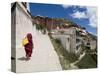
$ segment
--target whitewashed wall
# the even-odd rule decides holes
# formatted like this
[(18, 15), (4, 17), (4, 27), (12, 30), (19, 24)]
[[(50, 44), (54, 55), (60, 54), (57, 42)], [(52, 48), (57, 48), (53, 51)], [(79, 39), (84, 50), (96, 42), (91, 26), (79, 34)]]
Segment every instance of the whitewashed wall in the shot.
[[(33, 26), (32, 21), (28, 13), (26, 13), (18, 4), (16, 7), (16, 52), (17, 50), (21, 50), (22, 49), (23, 51), (22, 43), (22, 39), (28, 34), (26, 33), (31, 33), (33, 36)], [(17, 51), (16, 53), (16, 58), (17, 56)]]
[[(16, 45), (15, 38), (16, 36), (15, 35), (16, 29), (15, 31), (16, 18), (16, 11), (15, 10), (11, 10), (11, 58), (15, 58), (16, 56), (16, 47), (15, 49)], [(11, 59), (11, 71), (15, 72), (16, 68), (16, 61)], [(12, 5), (13, 5), (13, 4), (12, 3)]]
[(59, 33), (59, 29), (58, 32), (56, 30), (52, 30), (55, 32), (52, 34), (53, 37), (58, 39), (62, 41), (61, 42), (63, 46), (68, 52), (75, 53), (76, 49), (76, 36), (75, 29), (73, 28), (68, 29), (62, 30), (65, 32), (63, 34)]
[(12, 52), (11, 56), (14, 57), (15, 57), (15, 44), (16, 46), (15, 41), (15, 29), (16, 17), (16, 13), (17, 12), (13, 11), (11, 13), (11, 47), (12, 51), (10, 52)]
[(97, 49), (96, 48), (97, 44), (96, 40), (91, 40), (90, 43), (91, 50)]

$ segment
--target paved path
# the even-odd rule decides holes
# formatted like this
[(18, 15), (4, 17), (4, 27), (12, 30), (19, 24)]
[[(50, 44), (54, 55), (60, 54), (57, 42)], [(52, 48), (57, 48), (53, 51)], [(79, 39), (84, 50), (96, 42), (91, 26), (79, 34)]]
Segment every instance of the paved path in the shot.
[(24, 60), (25, 53), (23, 48), (17, 50), (17, 56), (16, 54), (17, 58), (16, 63), (17, 61), (16, 66), (17, 66), (16, 69), (17, 67), (16, 71), (19, 72), (32, 72), (36, 71), (34, 72), (41, 71), (49, 71), (58, 70), (62, 70), (62, 67), (61, 67), (59, 59), (56, 52), (55, 51), (52, 44), (51, 43), (50, 39), (49, 39), (48, 35), (43, 35), (39, 33), (38, 34), (37, 36), (32, 36), (34, 37), (33, 42), (34, 40), (34, 47), (32, 56), (31, 60), (27, 61)]

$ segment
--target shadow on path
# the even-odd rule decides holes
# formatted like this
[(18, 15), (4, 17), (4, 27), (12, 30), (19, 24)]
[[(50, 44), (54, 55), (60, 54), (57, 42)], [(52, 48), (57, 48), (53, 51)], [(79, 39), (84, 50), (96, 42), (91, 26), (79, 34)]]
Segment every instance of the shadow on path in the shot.
[(28, 61), (29, 59), (24, 57), (20, 57), (20, 58), (17, 59), (23, 61)]

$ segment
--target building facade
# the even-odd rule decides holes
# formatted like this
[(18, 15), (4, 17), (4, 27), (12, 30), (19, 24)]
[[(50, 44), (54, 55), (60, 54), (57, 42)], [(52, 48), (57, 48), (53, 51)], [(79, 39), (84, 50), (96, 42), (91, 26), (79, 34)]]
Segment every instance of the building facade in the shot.
[(64, 48), (70, 53), (75, 53), (76, 49), (76, 35), (75, 28), (67, 28), (69, 29), (64, 29), (52, 30), (53, 34), (52, 32), (52, 37), (56, 39), (59, 39), (61, 42)]
[(31, 16), (27, 8), (27, 3), (20, 2), (16, 2), (12, 4), (11, 11), (11, 21), (12, 19), (11, 26), (11, 30), (12, 28), (11, 33), (12, 31), (11, 35), (12, 34), (11, 38), (12, 40), (11, 45), (12, 51), (11, 55), (13, 56), (11, 56), (12, 60), (12, 70), (13, 72), (17, 72), (17, 68), (18, 70), (17, 65), (17, 60), (18, 62), (17, 58), (19, 55), (19, 50), (24, 50), (24, 48), (22, 46), (22, 40), (26, 37), (27, 33), (31, 33), (33, 36), (33, 24)]

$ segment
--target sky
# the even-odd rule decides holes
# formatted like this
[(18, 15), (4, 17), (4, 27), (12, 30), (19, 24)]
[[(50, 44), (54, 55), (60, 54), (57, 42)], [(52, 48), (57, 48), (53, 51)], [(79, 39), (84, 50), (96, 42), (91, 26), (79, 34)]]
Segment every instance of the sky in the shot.
[(87, 31), (95, 35), (97, 35), (97, 8), (96, 7), (92, 7), (91, 5), (91, 7), (83, 6), (69, 5), (65, 5), (61, 4), (63, 5), (59, 4), (61, 5), (53, 4), (47, 4), (33, 3), (28, 4), (30, 5), (30, 11), (33, 16), (40, 15), (45, 17), (46, 16), (53, 18), (63, 18), (68, 19), (79, 25), (81, 25), (81, 26), (86, 28)]

